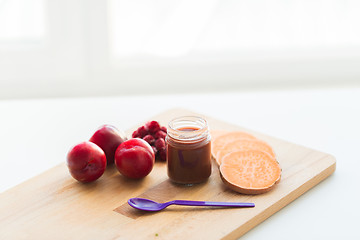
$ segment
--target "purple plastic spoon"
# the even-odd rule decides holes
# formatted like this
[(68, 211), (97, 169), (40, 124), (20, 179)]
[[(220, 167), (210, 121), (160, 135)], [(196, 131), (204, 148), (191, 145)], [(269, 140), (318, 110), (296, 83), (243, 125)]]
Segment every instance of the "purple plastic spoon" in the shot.
[(248, 207), (255, 207), (255, 203), (233, 202), (217, 202), (199, 201), (179, 200), (175, 200), (163, 203), (159, 203), (148, 199), (140, 198), (132, 198), (128, 200), (128, 204), (133, 207), (140, 210), (149, 211), (158, 211), (162, 210), (170, 205), (175, 205), (196, 206), (204, 206), (225, 207), (239, 207), (243, 208)]

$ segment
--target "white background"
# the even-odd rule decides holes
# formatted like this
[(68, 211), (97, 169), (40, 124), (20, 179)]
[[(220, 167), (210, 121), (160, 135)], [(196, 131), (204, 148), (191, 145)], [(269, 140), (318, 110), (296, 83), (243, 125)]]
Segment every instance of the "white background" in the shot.
[(359, 85), (360, 71), (360, 3), (356, 0), (308, 1), (296, 0), (258, 1), (244, 0), (238, 1), (194, 0), (158, 0), (154, 1), (138, 0), (129, 1), (115, 0), (0, 0), (0, 99), (17, 98), (107, 96), (138, 94), (226, 91), (230, 89), (256, 89), (351, 85)]

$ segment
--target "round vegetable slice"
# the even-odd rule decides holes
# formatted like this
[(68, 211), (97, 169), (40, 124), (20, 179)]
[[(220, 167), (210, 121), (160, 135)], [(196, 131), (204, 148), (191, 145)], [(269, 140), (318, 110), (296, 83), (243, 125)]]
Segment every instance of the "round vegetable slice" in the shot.
[(259, 150), (267, 153), (274, 158), (275, 158), (275, 154), (271, 146), (269, 145), (265, 142), (260, 140), (254, 139), (238, 139), (233, 141), (226, 144), (223, 148), (219, 150), (215, 158), (218, 165), (220, 165), (222, 160), (221, 159), (227, 154), (235, 151), (254, 150)]
[(219, 150), (220, 150), (228, 143), (233, 141), (237, 139), (255, 139), (257, 138), (248, 133), (244, 132), (236, 131), (237, 132), (232, 132), (226, 133), (216, 137), (212, 142), (211, 144), (212, 148), (212, 154), (214, 158), (215, 158)]
[(229, 131), (221, 130), (210, 130), (211, 138), (213, 142), (217, 137), (218, 137), (225, 134), (229, 133)]
[(281, 175), (281, 169), (279, 163), (271, 156), (267, 153), (257, 150), (249, 150), (247, 151), (238, 151), (227, 154), (223, 158), (220, 167), (220, 174), (223, 181), (229, 188), (237, 192), (245, 194), (261, 194), (269, 191), (280, 181)]

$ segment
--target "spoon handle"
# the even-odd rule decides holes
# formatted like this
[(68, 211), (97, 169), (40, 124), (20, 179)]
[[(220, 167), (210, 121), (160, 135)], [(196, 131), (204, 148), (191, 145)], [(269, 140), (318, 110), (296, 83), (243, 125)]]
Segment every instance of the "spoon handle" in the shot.
[(253, 203), (239, 202), (217, 202), (199, 201), (180, 200), (175, 200), (170, 203), (178, 205), (197, 206), (208, 206), (227, 207), (255, 207), (255, 204)]

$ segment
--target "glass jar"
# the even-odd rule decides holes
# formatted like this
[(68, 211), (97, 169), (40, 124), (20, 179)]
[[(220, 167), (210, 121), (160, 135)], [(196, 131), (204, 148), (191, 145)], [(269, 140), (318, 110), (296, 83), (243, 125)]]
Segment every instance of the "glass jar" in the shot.
[(211, 138), (206, 120), (195, 116), (187, 116), (176, 118), (169, 122), (166, 139), (167, 151), (167, 169), (169, 178), (174, 182), (184, 184), (191, 184), (203, 182), (207, 180), (211, 174)]

